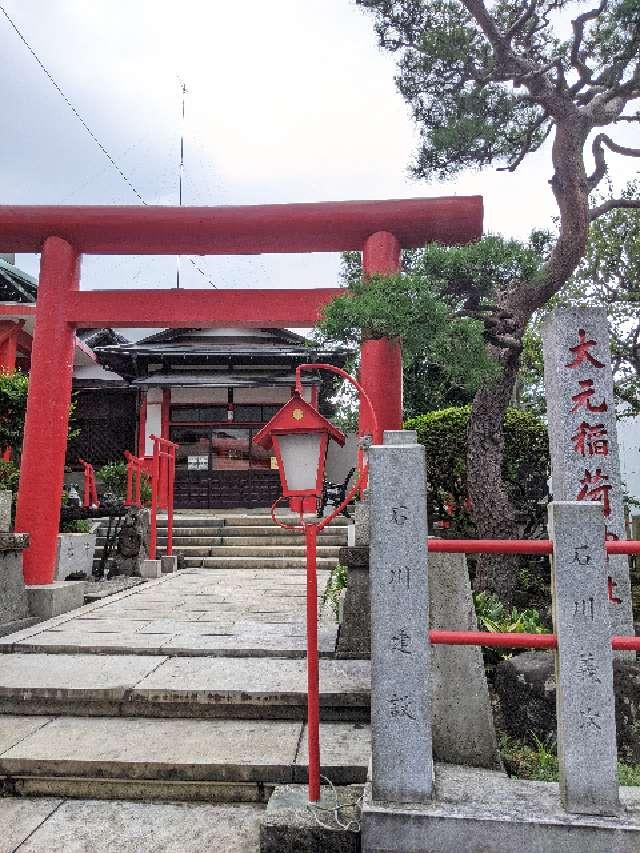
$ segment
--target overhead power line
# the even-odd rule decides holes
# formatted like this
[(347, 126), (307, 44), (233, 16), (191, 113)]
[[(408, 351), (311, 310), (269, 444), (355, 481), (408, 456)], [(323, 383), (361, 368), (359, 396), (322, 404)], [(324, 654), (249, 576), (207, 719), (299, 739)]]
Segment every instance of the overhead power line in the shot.
[[(20, 30), (5, 8), (0, 3), (0, 10), (16, 34), (32, 56), (45, 75), (67, 105), (73, 114), (79, 121), (86, 132), (104, 155), (115, 170), (143, 205), (147, 206), (147, 202), (105, 146), (92, 130), (86, 121), (47, 68), (31, 45)], [(208, 280), (212, 287), (216, 287), (207, 274), (190, 258), (190, 262), (195, 269)]]

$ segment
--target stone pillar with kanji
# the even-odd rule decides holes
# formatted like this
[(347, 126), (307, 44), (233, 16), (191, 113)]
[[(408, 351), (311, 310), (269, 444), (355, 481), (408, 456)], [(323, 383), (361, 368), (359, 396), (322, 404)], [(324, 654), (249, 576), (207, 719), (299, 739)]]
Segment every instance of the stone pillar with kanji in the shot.
[[(607, 314), (604, 308), (559, 308), (552, 311), (543, 324), (542, 331), (544, 362), (544, 378), (547, 401), (553, 498), (557, 501), (592, 501), (601, 506), (607, 540), (625, 539), (623, 497), (616, 427), (616, 409), (614, 397)], [(625, 555), (611, 555), (607, 561), (607, 585), (603, 592), (608, 598), (612, 634), (634, 634), (628, 559)]]

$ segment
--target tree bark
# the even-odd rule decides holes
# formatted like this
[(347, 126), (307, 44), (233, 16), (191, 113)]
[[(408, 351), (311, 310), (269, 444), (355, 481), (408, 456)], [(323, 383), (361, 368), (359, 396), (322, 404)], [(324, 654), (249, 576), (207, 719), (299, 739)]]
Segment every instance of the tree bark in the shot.
[[(477, 535), (481, 538), (517, 538), (515, 511), (502, 477), (502, 470), (504, 455), (504, 415), (510, 402), (520, 362), (520, 353), (514, 350), (499, 351), (494, 347), (489, 348), (503, 367), (503, 374), (490, 386), (486, 386), (478, 391), (473, 401), (469, 425), (467, 449), (467, 472), (468, 488)], [(516, 559), (495, 555), (479, 555), (476, 563), (475, 590), (494, 592), (506, 606), (511, 606), (516, 583)]]
[[(589, 128), (573, 114), (564, 121), (557, 122), (552, 152), (554, 174), (551, 184), (560, 212), (560, 232), (540, 280), (534, 283), (515, 282), (495, 299), (498, 305), (508, 315), (493, 332), (521, 343), (527, 325), (533, 313), (558, 292), (575, 270), (585, 250), (589, 224), (588, 196), (589, 191), (582, 153)], [(471, 411), (467, 452), (467, 484), (472, 506), (472, 515), (479, 538), (516, 538), (518, 534), (513, 507), (502, 477), (504, 454), (504, 417), (511, 400), (520, 364), (521, 349), (500, 347), (488, 342), (489, 353), (501, 366), (502, 374), (495, 382), (480, 389), (475, 396)], [(505, 556), (482, 555), (478, 560), (475, 584), (477, 591), (493, 591), (506, 606), (511, 605), (516, 585), (517, 559)]]

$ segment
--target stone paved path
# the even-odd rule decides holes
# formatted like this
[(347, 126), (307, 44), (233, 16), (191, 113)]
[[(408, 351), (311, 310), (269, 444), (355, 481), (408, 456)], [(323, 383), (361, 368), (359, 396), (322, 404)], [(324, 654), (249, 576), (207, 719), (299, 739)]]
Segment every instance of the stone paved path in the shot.
[[(0, 799), (0, 853), (48, 853), (52, 851), (198, 851), (209, 849), (241, 853), (258, 851), (258, 818), (275, 784), (306, 782), (305, 575), (298, 570), (193, 570), (166, 576), (0, 640), (0, 785), (4, 793), (22, 795)], [(336, 631), (329, 611), (320, 620), (321, 650), (322, 770), (339, 785), (363, 781), (369, 756), (369, 662), (332, 660)], [(324, 572), (318, 577), (321, 592), (327, 579)]]
[(263, 808), (259, 806), (173, 803), (160, 804), (48, 799), (10, 799), (0, 799), (0, 853), (202, 853), (209, 850), (218, 853), (259, 853), (259, 821)]

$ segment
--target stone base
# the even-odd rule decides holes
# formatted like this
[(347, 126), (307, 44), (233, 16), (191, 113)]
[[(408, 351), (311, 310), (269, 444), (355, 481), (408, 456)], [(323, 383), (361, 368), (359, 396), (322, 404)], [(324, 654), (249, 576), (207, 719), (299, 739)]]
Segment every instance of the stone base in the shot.
[(636, 853), (640, 850), (640, 787), (621, 787), (620, 792), (624, 811), (617, 817), (607, 817), (567, 814), (560, 806), (558, 785), (554, 783), (533, 782), (511, 779), (498, 772), (437, 763), (435, 770), (435, 790), (433, 803), (429, 805), (383, 803), (372, 800), (370, 783), (365, 788), (362, 821), (362, 853), (495, 853), (513, 853), (518, 850), (533, 853)]
[(80, 607), (84, 605), (84, 581), (60, 581), (45, 585), (38, 585), (26, 586), (30, 614), (43, 620), (49, 619)]
[(359, 810), (347, 807), (340, 810), (340, 819), (345, 824), (355, 818), (356, 823), (352, 829), (346, 830), (337, 824), (334, 811), (325, 811), (334, 806), (337, 797), (342, 804), (357, 801), (362, 795), (362, 785), (322, 789), (318, 818), (321, 824), (316, 820), (308, 801), (308, 789), (306, 785), (283, 785), (276, 788), (268, 802), (267, 809), (260, 821), (260, 853), (344, 853), (360, 853), (360, 833), (356, 829)]
[(162, 574), (175, 572), (177, 569), (177, 556), (173, 555), (171, 556), (163, 556), (160, 558), (161, 568), (161, 572)]
[(154, 560), (150, 559), (142, 560), (140, 567), (140, 576), (144, 578), (153, 579), (160, 578), (162, 573), (161, 560), (159, 559)]
[(37, 616), (35, 617), (30, 617), (8, 622), (0, 622), (0, 637), (7, 636), (14, 633), (25, 630), (31, 627), (42, 620)]

